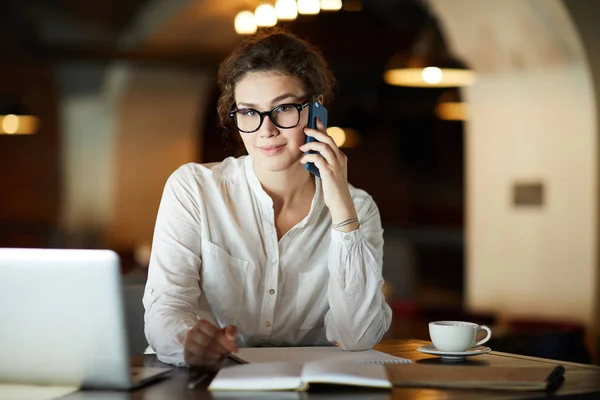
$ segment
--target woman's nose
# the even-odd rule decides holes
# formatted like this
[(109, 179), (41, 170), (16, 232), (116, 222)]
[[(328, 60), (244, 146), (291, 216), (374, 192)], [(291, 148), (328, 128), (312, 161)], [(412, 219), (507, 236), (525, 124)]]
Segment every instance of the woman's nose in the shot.
[(259, 130), (259, 135), (262, 137), (266, 138), (278, 135), (280, 133), (278, 128), (273, 123), (269, 117), (265, 116), (263, 123)]

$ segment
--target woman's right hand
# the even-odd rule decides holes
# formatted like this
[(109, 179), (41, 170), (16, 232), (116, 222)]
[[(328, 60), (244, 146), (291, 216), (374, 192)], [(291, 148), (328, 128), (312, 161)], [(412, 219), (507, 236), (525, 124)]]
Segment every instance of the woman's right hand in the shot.
[(237, 327), (229, 325), (223, 328), (219, 328), (208, 321), (204, 320), (198, 320), (193, 328), (187, 332), (184, 347), (184, 360), (188, 365), (198, 367), (211, 367), (218, 366), (221, 362), (229, 353), (238, 351), (236, 341)]

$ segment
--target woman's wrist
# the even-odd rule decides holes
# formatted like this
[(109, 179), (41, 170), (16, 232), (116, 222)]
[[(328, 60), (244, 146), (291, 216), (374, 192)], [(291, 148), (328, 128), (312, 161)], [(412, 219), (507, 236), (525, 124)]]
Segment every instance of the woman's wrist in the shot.
[(332, 224), (330, 228), (343, 232), (350, 232), (356, 229), (358, 229), (359, 225), (359, 221), (356, 217), (354, 218), (350, 218), (339, 223)]
[(342, 202), (339, 206), (330, 208), (332, 223), (331, 228), (344, 232), (349, 232), (358, 228), (361, 222), (358, 219), (355, 207), (350, 196), (349, 198)]

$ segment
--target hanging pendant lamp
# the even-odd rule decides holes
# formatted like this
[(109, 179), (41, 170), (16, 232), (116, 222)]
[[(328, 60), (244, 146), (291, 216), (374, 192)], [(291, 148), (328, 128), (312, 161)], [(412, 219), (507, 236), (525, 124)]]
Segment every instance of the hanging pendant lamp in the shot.
[(24, 106), (12, 98), (0, 98), (0, 134), (15, 135), (26, 135), (36, 133), (39, 127), (39, 118), (26, 111)]
[(449, 53), (437, 26), (432, 20), (421, 32), (417, 41), (409, 52), (395, 54), (386, 65), (384, 75), (385, 82), (391, 85), (417, 87), (459, 87), (471, 85), (476, 81), (476, 74), (466, 64)]

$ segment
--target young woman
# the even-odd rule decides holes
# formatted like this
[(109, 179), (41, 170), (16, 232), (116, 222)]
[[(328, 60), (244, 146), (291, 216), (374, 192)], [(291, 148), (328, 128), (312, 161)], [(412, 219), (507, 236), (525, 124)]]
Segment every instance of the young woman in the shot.
[[(382, 229), (377, 205), (367, 193), (351, 186), (347, 180), (347, 160), (319, 121), (318, 129), (307, 129), (309, 103), (327, 101), (332, 93), (333, 77), (322, 55), (306, 42), (283, 30), (271, 29), (247, 38), (219, 67), (219, 84), (222, 92), (218, 106), (220, 122), (240, 135), (248, 155), (212, 164), (187, 164), (175, 171), (166, 183), (156, 222), (148, 279), (144, 296), (146, 337), (161, 361), (178, 365), (203, 366), (217, 365), (229, 352), (236, 352), (238, 347), (320, 345), (337, 344), (344, 350), (369, 349), (379, 341), (391, 323), (391, 311), (382, 294)], [(307, 172), (304, 165), (312, 161), (320, 171), (320, 179)], [(319, 141), (306, 144), (307, 134)], [(311, 149), (320, 154), (306, 154)]]

